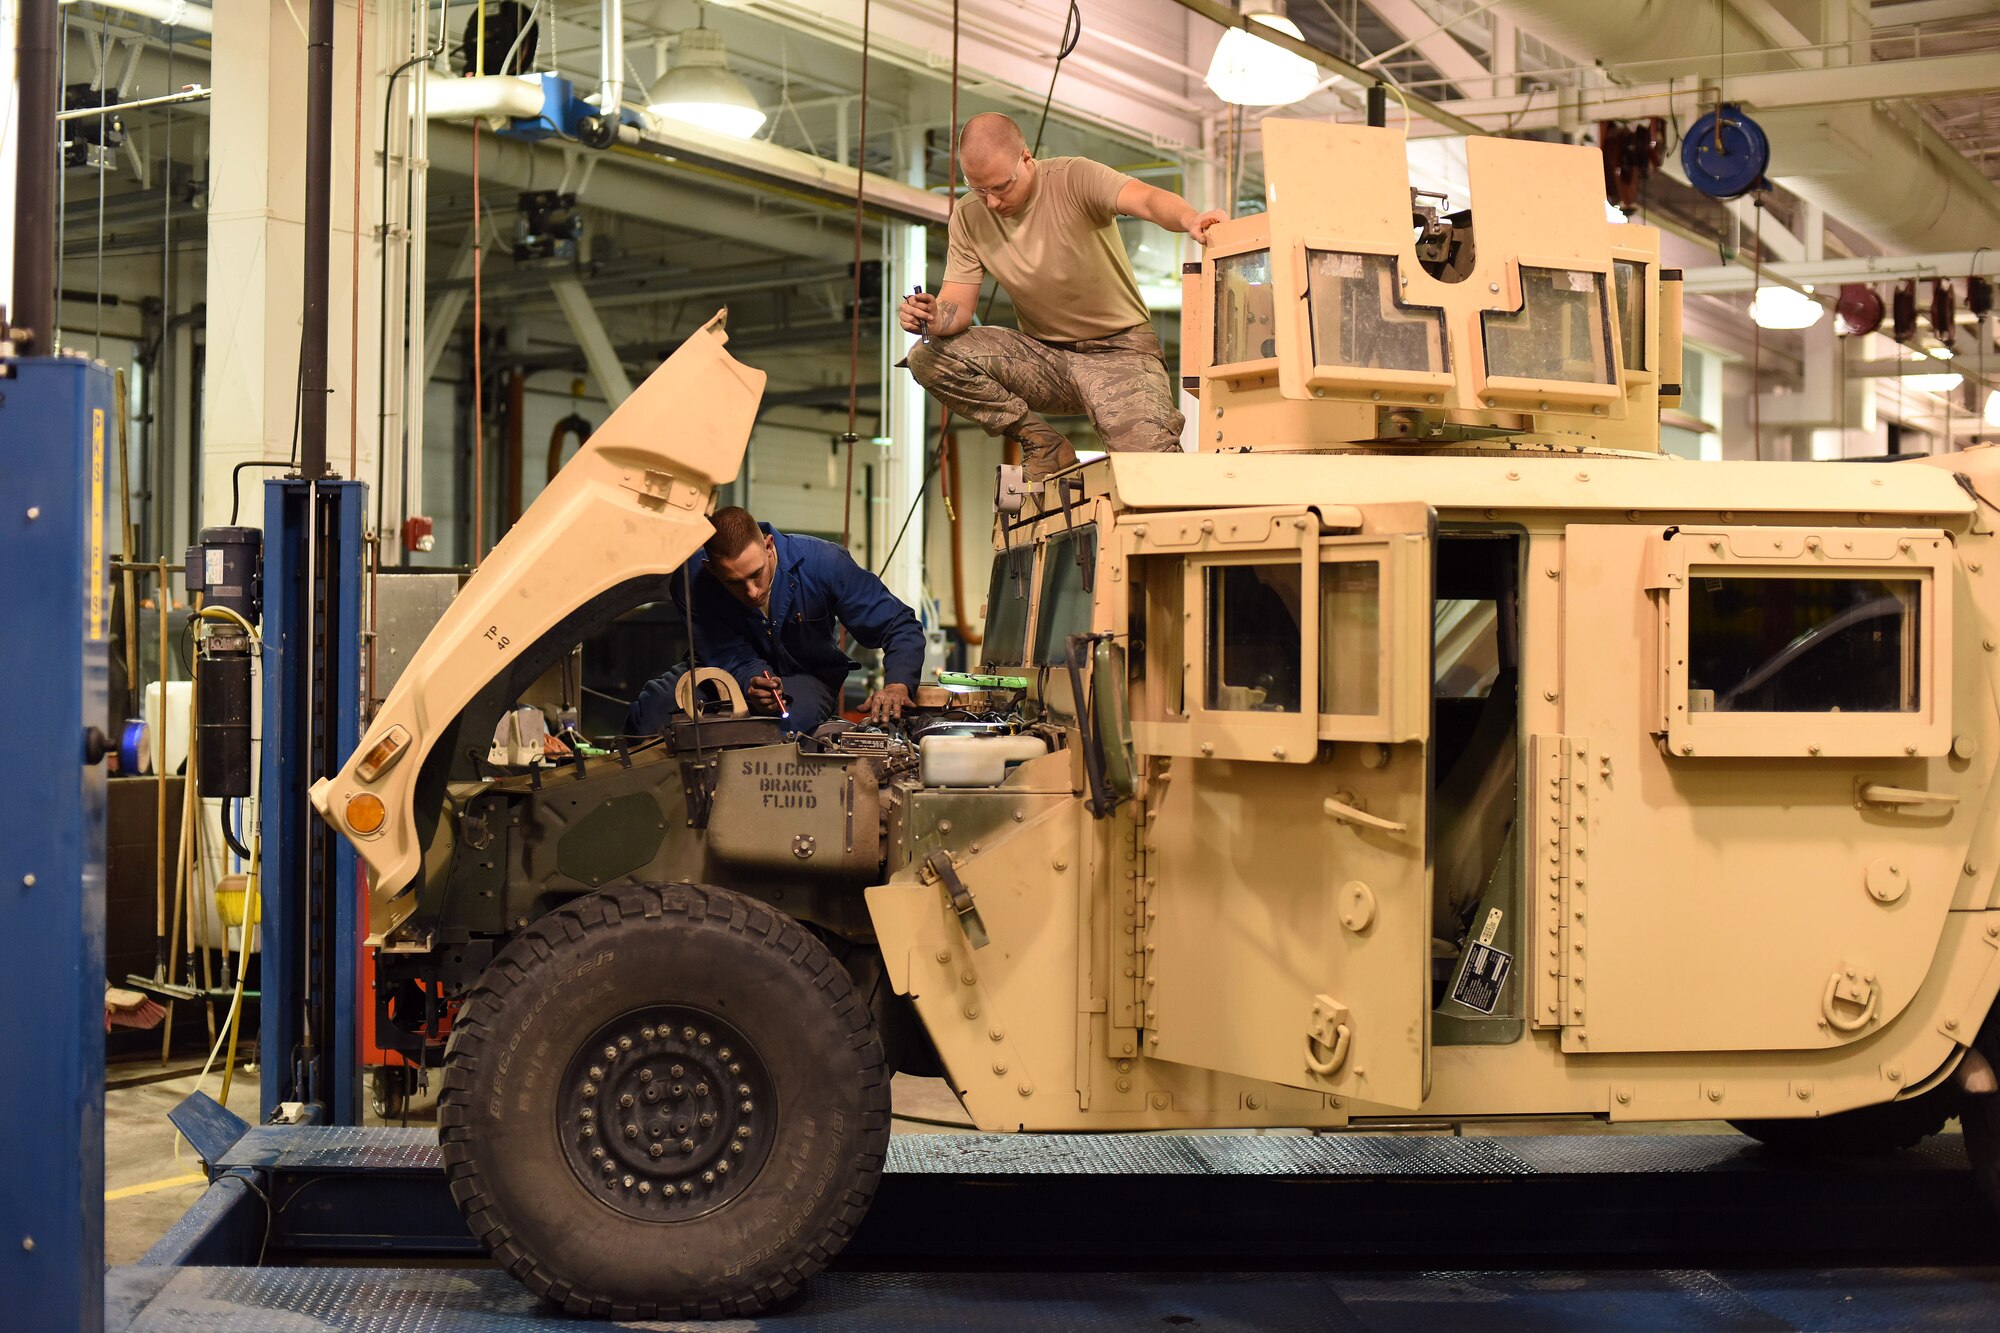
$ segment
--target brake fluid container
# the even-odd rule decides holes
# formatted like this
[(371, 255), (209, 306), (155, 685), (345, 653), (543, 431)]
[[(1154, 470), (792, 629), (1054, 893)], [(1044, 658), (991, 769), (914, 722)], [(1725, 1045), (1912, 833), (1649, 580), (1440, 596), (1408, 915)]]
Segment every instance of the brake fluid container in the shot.
[(1047, 754), (1047, 746), (1038, 737), (1021, 735), (1001, 736), (966, 736), (938, 735), (923, 737), (919, 745), (921, 782), (928, 787), (993, 787), (1001, 784), (1010, 766)]

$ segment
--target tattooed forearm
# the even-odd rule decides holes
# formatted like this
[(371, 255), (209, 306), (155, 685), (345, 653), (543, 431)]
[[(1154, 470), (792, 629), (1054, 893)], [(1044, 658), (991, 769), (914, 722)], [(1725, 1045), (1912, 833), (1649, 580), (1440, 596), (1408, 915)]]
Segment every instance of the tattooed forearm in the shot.
[(959, 303), (952, 301), (939, 301), (937, 306), (939, 314), (936, 333), (943, 334), (957, 331), (960, 308)]

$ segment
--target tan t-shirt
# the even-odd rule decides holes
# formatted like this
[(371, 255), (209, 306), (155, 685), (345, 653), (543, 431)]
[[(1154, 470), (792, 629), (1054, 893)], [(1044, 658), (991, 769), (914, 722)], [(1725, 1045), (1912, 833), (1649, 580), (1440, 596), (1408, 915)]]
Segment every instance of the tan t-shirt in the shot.
[(1011, 218), (998, 217), (976, 193), (959, 199), (950, 222), (944, 283), (980, 283), (988, 272), (1005, 288), (1014, 305), (1021, 331), (1044, 342), (1073, 342), (1108, 336), (1150, 321), (1116, 223), (1115, 199), (1131, 177), (1093, 160), (1074, 156), (1037, 160), (1035, 187), (1024, 209)]

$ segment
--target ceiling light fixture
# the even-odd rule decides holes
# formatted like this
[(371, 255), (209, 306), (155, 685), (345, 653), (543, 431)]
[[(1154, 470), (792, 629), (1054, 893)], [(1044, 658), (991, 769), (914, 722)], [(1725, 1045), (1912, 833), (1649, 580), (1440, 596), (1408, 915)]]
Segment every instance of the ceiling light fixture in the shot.
[(1989, 393), (1986, 401), (1983, 416), (1983, 424), (2000, 429), (2000, 390)]
[(1768, 285), (1758, 288), (1750, 304), (1750, 316), (1760, 328), (1775, 330), (1796, 330), (1812, 327), (1824, 316), (1824, 308), (1812, 297), (1788, 287)]
[(654, 84), (649, 94), (649, 109), (661, 117), (677, 120), (737, 138), (751, 138), (763, 124), (767, 116), (743, 81), (728, 68), (724, 42), (720, 32), (699, 28), (676, 33), (671, 66)]
[(1900, 376), (1898, 381), (1905, 387), (1922, 391), (1941, 394), (1949, 393), (1959, 388), (1963, 381), (1961, 373), (1931, 373)]
[[(1278, 106), (1298, 102), (1313, 93), (1320, 82), (1317, 66), (1310, 60), (1242, 29), (1232, 28), (1225, 32), (1212, 58), (1205, 80), (1206, 86), (1225, 103), (1247, 106)], [(1244, 17), (1254, 24), (1267, 26), (1292, 38), (1303, 40), (1301, 29), (1283, 13), (1282, 0), (1245, 0)]]

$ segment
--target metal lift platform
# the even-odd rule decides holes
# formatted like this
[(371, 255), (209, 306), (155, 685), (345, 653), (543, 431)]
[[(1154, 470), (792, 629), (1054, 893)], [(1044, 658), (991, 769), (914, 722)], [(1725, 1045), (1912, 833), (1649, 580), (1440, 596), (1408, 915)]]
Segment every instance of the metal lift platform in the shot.
[[(851, 1330), (1076, 1328), (1301, 1329), (1839, 1329), (2000, 1327), (2000, 1226), (1976, 1192), (1955, 1135), (1885, 1157), (1811, 1162), (1781, 1157), (1740, 1136), (1429, 1136), (1345, 1133), (1329, 1135), (897, 1135), (873, 1210), (838, 1264), (780, 1311), (717, 1325), (655, 1321), (603, 1327)], [(580, 1325), (543, 1305), (487, 1259), (459, 1222), (430, 1129), (228, 1126), (217, 1107), (191, 1136), (211, 1166), (207, 1193), (140, 1263), (109, 1273), (106, 1327), (115, 1330), (511, 1330)]]

